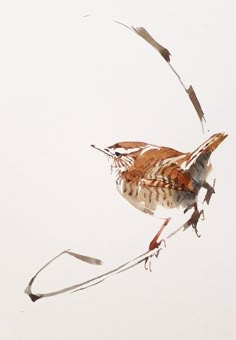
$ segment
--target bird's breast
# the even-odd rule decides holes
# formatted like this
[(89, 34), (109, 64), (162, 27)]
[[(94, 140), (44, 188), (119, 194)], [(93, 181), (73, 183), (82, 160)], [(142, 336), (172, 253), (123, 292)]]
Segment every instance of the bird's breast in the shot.
[(158, 207), (162, 207), (168, 209), (178, 208), (180, 207), (185, 208), (193, 205), (196, 200), (197, 196), (192, 192), (183, 191), (179, 191), (167, 188), (157, 187), (152, 187), (144, 186), (136, 182), (128, 181), (122, 178), (118, 178), (116, 182), (117, 189), (122, 196), (134, 206), (138, 209), (146, 213), (154, 214)]

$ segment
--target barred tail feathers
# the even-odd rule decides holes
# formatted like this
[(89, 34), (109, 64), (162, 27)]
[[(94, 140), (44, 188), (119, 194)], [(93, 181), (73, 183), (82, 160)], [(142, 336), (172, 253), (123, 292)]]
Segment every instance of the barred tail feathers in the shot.
[(223, 141), (228, 135), (225, 133), (216, 133), (209, 138), (196, 149), (190, 154), (187, 160), (185, 165), (185, 169), (189, 169), (199, 158), (205, 155), (205, 157), (209, 159), (209, 158), (211, 154)]

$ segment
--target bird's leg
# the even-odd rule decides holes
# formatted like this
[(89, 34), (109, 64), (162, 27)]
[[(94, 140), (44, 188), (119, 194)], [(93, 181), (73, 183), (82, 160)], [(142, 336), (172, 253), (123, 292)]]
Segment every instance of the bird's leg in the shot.
[(196, 203), (193, 205), (194, 211), (192, 215), (188, 221), (183, 225), (185, 231), (189, 226), (192, 226), (198, 238), (199, 237), (201, 236), (198, 233), (197, 225), (200, 217), (202, 216), (202, 219), (204, 219), (204, 210), (198, 210), (197, 203)]
[[(160, 228), (155, 236), (152, 240), (149, 245), (149, 251), (156, 249), (154, 248), (159, 248), (159, 246), (161, 245), (162, 241), (166, 247), (165, 240), (163, 239), (159, 241), (158, 240), (165, 227), (166, 227), (170, 220), (170, 218), (166, 218), (163, 224)], [(149, 259), (148, 257), (145, 262), (145, 268), (146, 270), (149, 269), (149, 271), (153, 271), (151, 269), (151, 261), (149, 261), (149, 268), (147, 268), (147, 263)]]
[(214, 187), (215, 189), (215, 181), (217, 180), (214, 180), (213, 185), (212, 187), (209, 183), (205, 182), (203, 184), (203, 189), (204, 187), (207, 191), (205, 197), (203, 201), (203, 203), (206, 202), (209, 206), (209, 204), (212, 194), (216, 193), (215, 192)]
[(165, 227), (166, 227), (170, 220), (170, 218), (166, 218), (164, 222), (155, 236), (151, 242), (150, 241), (149, 247), (149, 251), (154, 250), (154, 249), (159, 247), (164, 240), (162, 240), (158, 242), (157, 242), (159, 238)]

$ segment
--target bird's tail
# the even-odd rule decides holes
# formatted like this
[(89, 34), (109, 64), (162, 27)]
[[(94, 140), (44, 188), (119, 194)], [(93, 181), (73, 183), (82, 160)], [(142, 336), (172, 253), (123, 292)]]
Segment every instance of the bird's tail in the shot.
[(223, 141), (228, 135), (225, 133), (216, 133), (209, 138), (191, 153), (186, 161), (186, 169), (189, 169), (198, 159), (203, 157), (209, 159), (209, 158), (211, 154)]

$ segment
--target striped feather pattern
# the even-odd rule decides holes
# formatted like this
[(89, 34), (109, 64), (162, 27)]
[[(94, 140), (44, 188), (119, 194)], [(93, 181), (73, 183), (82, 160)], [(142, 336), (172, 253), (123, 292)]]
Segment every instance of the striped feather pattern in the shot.
[(183, 207), (184, 209), (192, 207), (197, 201), (199, 191), (203, 186), (207, 188), (206, 178), (211, 167), (209, 160), (211, 154), (228, 135), (224, 133), (216, 133), (209, 138), (192, 152), (184, 153), (168, 147), (154, 145), (141, 142), (119, 142), (105, 149), (96, 148), (105, 153), (111, 161), (111, 166), (115, 176), (117, 189), (123, 197), (138, 209), (146, 213), (153, 214), (158, 207), (171, 208)]

